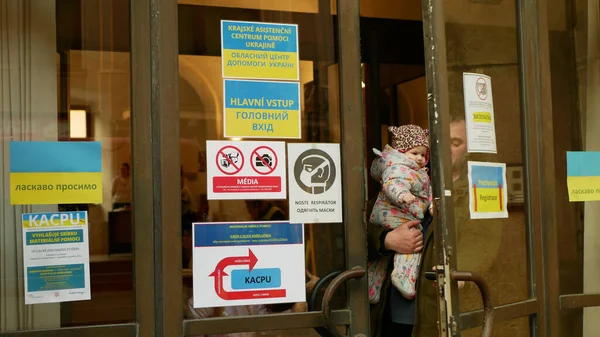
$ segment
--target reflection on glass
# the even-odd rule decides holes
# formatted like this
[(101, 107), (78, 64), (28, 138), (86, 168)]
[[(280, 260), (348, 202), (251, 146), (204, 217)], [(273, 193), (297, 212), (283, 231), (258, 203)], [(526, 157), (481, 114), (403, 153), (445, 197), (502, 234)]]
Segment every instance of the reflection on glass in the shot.
[[(277, 313), (308, 311), (310, 302), (206, 308), (193, 308), (193, 251), (192, 222), (288, 221), (290, 204), (288, 200), (253, 200), (249, 197), (245, 200), (209, 200), (207, 171), (216, 165), (216, 158), (207, 154), (207, 141), (284, 141), (288, 143), (340, 143), (340, 132), (338, 66), (335, 56), (335, 24), (329, 1), (313, 2), (301, 4), (288, 0), (267, 3), (248, 1), (241, 6), (219, 1), (205, 1), (200, 5), (179, 5), (179, 44), (180, 140), (181, 162), (183, 259), (185, 319), (194, 319), (230, 316), (265, 315)], [(250, 134), (241, 134), (242, 126), (227, 129), (233, 136), (225, 137), (225, 121), (235, 120), (235, 105), (243, 104), (241, 100), (224, 102), (224, 84), (222, 63), (233, 56), (227, 48), (222, 56), (221, 20), (267, 23), (297, 24), (299, 63), (298, 67), (300, 94), (300, 139), (282, 139), (269, 132), (263, 132), (259, 138), (249, 138)], [(341, 223), (321, 224), (305, 223), (305, 250), (303, 256), (306, 268), (303, 279), (307, 300), (314, 291), (323, 292), (324, 286), (314, 289), (317, 280), (333, 272), (345, 269), (344, 228)], [(338, 291), (332, 305), (338, 308), (345, 304), (345, 291)], [(282, 72), (287, 82), (297, 82), (286, 75), (296, 75), (292, 72)], [(257, 168), (264, 167), (270, 158), (263, 157)], [(320, 308), (321, 296), (317, 296), (315, 310)], [(226, 158), (225, 166), (237, 158)], [(267, 98), (273, 92), (262, 92)], [(238, 42), (227, 40), (229, 46)], [(281, 37), (289, 37), (286, 32), (282, 32)], [(266, 131), (258, 124), (258, 130)], [(283, 152), (277, 157), (285, 158)], [(231, 37), (227, 29), (226, 38)], [(254, 70), (251, 76), (258, 76)], [(294, 118), (291, 112), (288, 120)]]
[[(529, 331), (522, 326), (529, 326), (529, 317), (523, 317), (521, 318), (505, 321), (495, 322), (492, 334), (492, 337), (511, 336), (516, 336), (520, 337), (525, 336), (529, 336)], [(481, 336), (481, 328), (480, 327), (461, 331), (461, 337), (476, 337)]]
[[(5, 164), (0, 167), (5, 184), (9, 184), (9, 141), (32, 142), (99, 142), (101, 146), (101, 201), (97, 203), (52, 204), (12, 206), (7, 187), (0, 210), (0, 295), (0, 331), (32, 330), (87, 325), (129, 322), (134, 321), (134, 304), (132, 271), (131, 188), (130, 178), (131, 170), (129, 115), (126, 119), (121, 113), (129, 110), (129, 5), (127, 1), (63, 1), (12, 2), (0, 5), (0, 51), (3, 70), (0, 74), (0, 85), (4, 90), (0, 100), (3, 135), (3, 144), (0, 154)], [(21, 213), (84, 211), (88, 213), (88, 236), (91, 300), (25, 305), (24, 293), (35, 296), (35, 292), (30, 283), (25, 284)], [(85, 159), (73, 153), (66, 153), (78, 165), (86, 164)], [(61, 285), (51, 281), (54, 290)]]

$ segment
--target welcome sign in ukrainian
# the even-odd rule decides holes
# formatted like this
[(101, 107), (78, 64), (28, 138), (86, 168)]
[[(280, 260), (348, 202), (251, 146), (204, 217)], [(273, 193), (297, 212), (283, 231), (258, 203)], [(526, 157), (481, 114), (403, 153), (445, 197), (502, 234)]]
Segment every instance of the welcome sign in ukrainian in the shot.
[(222, 20), (221, 25), (223, 78), (267, 79), (278, 80), (299, 80), (298, 30), (297, 25), (235, 21)]
[(569, 199), (570, 202), (591, 201), (596, 201), (600, 200), (600, 152), (567, 152), (567, 183)]
[(102, 202), (102, 154), (100, 142), (10, 142), (10, 196), (12, 205), (35, 204), (97, 204)]
[(468, 162), (468, 169), (470, 197), (470, 214), (472, 219), (508, 218), (507, 206), (506, 171), (506, 165), (501, 163), (475, 162)]
[(262, 138), (301, 138), (300, 89), (299, 82), (278, 82), (264, 81), (230, 80), (225, 79), (224, 84), (224, 121), (225, 137)]

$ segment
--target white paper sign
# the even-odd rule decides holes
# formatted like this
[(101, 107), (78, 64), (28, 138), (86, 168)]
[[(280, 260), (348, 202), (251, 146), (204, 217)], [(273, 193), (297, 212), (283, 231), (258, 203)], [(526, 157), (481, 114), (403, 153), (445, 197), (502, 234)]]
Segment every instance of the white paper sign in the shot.
[(91, 299), (90, 286), (88, 228), (88, 214), (84, 211), (76, 212), (34, 213), (22, 215), (24, 261), (25, 304), (35, 304), (87, 300)]
[(291, 222), (310, 223), (339, 223), (343, 221), (341, 180), (342, 176), (340, 160), (340, 144), (314, 143), (289, 143), (288, 147), (289, 185), (289, 214)]
[(207, 176), (208, 200), (236, 200), (259, 199), (286, 199), (286, 183), (285, 174), (286, 170), (285, 149), (285, 142), (237, 141), (207, 141)]
[(467, 144), (468, 152), (473, 153), (497, 153), (494, 111), (492, 89), (491, 78), (487, 75), (471, 73), (463, 73), (463, 79), (466, 123), (467, 129)]
[(468, 168), (469, 190), (469, 199), (470, 215), (471, 219), (508, 218), (507, 201), (506, 164), (502, 163), (476, 162), (468, 161)]
[(193, 300), (195, 308), (304, 302), (306, 298), (304, 248), (304, 232), (303, 225), (286, 222), (236, 222), (234, 223), (194, 223), (193, 228), (194, 247), (193, 252)]

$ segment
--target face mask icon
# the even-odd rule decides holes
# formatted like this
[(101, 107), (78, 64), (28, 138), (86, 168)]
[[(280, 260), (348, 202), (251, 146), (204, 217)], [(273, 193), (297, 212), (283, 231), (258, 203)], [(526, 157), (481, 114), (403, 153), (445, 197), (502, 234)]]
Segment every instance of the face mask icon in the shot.
[(314, 189), (324, 189), (321, 193), (325, 191), (327, 182), (330, 178), (331, 166), (330, 162), (325, 157), (318, 155), (311, 155), (306, 157), (302, 160), (303, 164), (303, 169), (300, 175), (300, 179), (302, 183), (310, 188), (312, 194), (316, 194)]
[(479, 78), (476, 83), (476, 88), (475, 88), (477, 96), (481, 99), (484, 100), (486, 99), (488, 94), (487, 89), (487, 85), (486, 81), (482, 78)]
[(335, 180), (336, 172), (335, 166), (331, 158), (323, 151), (315, 149), (311, 149), (303, 153), (296, 161), (294, 169), (295, 178), (298, 184), (302, 189), (311, 194), (321, 194), (326, 192), (332, 185)]

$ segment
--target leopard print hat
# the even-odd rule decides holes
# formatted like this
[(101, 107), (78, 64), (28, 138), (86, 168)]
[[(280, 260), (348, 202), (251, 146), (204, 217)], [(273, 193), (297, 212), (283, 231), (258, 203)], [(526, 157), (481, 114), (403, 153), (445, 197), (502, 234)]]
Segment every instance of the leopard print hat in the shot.
[(419, 146), (423, 146), (429, 149), (429, 130), (422, 128), (416, 125), (404, 125), (399, 127), (393, 126), (388, 127), (388, 131), (392, 134), (392, 142), (391, 146), (395, 149), (403, 153), (415, 147)]

